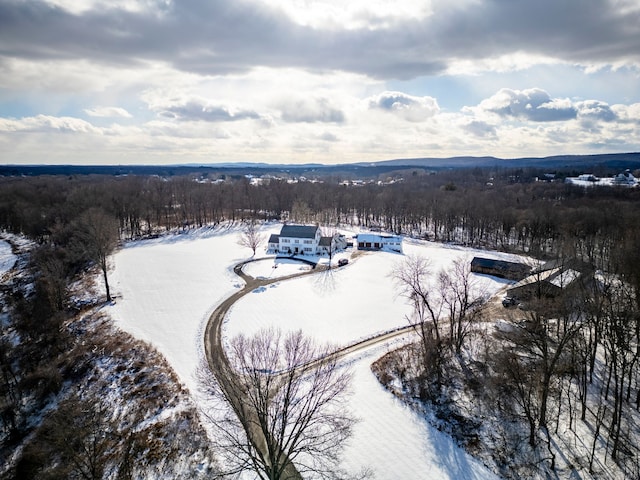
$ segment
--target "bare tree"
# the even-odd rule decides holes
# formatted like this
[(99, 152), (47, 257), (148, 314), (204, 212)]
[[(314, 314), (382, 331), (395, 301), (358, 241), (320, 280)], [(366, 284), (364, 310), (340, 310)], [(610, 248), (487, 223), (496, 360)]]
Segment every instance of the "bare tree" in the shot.
[(443, 305), (448, 315), (450, 342), (456, 353), (460, 353), (462, 347), (479, 313), (478, 307), (483, 303), (482, 293), (473, 279), (470, 262), (465, 258), (461, 258), (454, 261), (450, 269), (446, 270), (441, 270), (438, 276), (439, 284), (439, 291)]
[(538, 383), (539, 373), (535, 365), (519, 353), (517, 349), (508, 347), (496, 352), (491, 352), (489, 359), (496, 373), (494, 384), (501, 399), (500, 404), (508, 409), (513, 415), (526, 419), (529, 429), (529, 435), (528, 442), (531, 447), (535, 447), (538, 442), (538, 430), (539, 404), (537, 400), (539, 396)]
[[(401, 295), (407, 298), (413, 306), (413, 315), (406, 318), (419, 336), (424, 374), (428, 380), (427, 385), (427, 392), (434, 396), (438, 394), (443, 382), (444, 352), (440, 329), (440, 317), (442, 309), (442, 300), (431, 295), (433, 290), (430, 280), (431, 274), (429, 260), (423, 257), (415, 256), (409, 256), (392, 270), (392, 277), (400, 289)], [(433, 382), (436, 390), (432, 392), (429, 387)]]
[(252, 470), (262, 479), (300, 478), (300, 475), (311, 474), (320, 478), (339, 478), (339, 457), (341, 446), (350, 434), (354, 420), (345, 408), (345, 397), (351, 376), (350, 372), (339, 366), (334, 358), (327, 356), (328, 350), (316, 346), (300, 332), (285, 334), (275, 330), (265, 330), (252, 337), (241, 335), (231, 340), (229, 347), (229, 359), (234, 372), (219, 372), (215, 380), (205, 368), (201, 369), (203, 380), (214, 395), (225, 400), (217, 411), (211, 410), (207, 414), (219, 429), (220, 445), (235, 473)]
[(108, 279), (108, 257), (112, 252), (116, 246), (119, 239), (119, 225), (117, 219), (100, 208), (91, 208), (81, 215), (79, 222), (79, 235), (87, 254), (100, 268), (102, 272), (105, 284), (106, 294), (106, 300), (111, 301), (110, 289)]
[(263, 235), (259, 233), (259, 229), (255, 222), (251, 221), (244, 229), (238, 241), (240, 245), (252, 249), (253, 255), (255, 257), (256, 250), (263, 244), (265, 239)]
[(439, 322), (441, 310), (441, 303), (431, 295), (432, 290), (428, 281), (431, 274), (429, 260), (423, 257), (415, 256), (408, 256), (404, 261), (396, 265), (391, 275), (400, 289), (400, 293), (410, 301), (414, 310), (414, 316), (409, 320), (416, 328), (422, 337), (432, 337), (439, 343), (441, 338)]
[(308, 203), (302, 200), (295, 200), (291, 208), (291, 213), (290, 215), (292, 220), (297, 222), (304, 223), (308, 223), (312, 221), (314, 214)]
[(323, 241), (327, 243), (325, 246), (329, 259), (329, 265), (331, 265), (331, 262), (334, 255), (338, 250), (337, 238), (338, 234), (335, 228), (331, 227), (323, 228), (323, 236), (321, 242)]
[[(29, 446), (30, 451), (26, 457), (41, 457), (40, 462), (31, 459), (29, 463), (42, 463), (43, 470), (50, 469), (51, 478), (76, 478), (90, 480), (101, 480), (113, 464), (118, 450), (118, 437), (112, 415), (112, 410), (104, 401), (91, 402), (74, 395), (64, 401), (58, 409), (46, 419), (40, 431), (41, 439), (39, 443)], [(44, 474), (41, 470), (37, 474)]]

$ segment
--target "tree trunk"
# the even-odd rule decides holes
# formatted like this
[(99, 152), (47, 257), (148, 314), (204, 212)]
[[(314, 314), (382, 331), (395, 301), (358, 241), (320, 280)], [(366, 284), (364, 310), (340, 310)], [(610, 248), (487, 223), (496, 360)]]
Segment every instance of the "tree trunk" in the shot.
[(110, 288), (108, 280), (108, 273), (107, 275), (108, 268), (107, 261), (105, 257), (101, 262), (101, 269), (102, 269), (105, 286), (106, 292), (106, 301), (111, 303), (112, 299), (112, 298), (110, 294)]

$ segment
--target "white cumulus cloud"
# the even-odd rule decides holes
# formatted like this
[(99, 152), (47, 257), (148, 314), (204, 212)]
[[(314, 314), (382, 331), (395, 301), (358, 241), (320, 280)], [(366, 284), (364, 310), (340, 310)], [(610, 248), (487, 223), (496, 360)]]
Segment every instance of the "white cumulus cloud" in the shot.
[(437, 114), (440, 110), (436, 99), (428, 96), (418, 97), (395, 91), (387, 91), (370, 98), (368, 104), (370, 108), (389, 112), (395, 114), (408, 121), (415, 122), (420, 122), (432, 117)]
[(132, 116), (126, 109), (118, 107), (96, 107), (92, 108), (83, 110), (88, 115), (94, 117), (117, 118), (132, 118)]

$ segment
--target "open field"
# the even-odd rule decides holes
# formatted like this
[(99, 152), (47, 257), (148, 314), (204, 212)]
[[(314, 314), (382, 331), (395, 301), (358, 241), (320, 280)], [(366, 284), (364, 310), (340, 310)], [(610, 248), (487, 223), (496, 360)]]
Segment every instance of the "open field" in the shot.
[[(241, 280), (233, 272), (233, 266), (250, 255), (250, 250), (237, 245), (238, 229), (213, 229), (129, 244), (115, 255), (112, 279), (117, 299), (108, 309), (120, 327), (153, 344), (166, 356), (184, 383), (197, 395), (198, 385), (195, 374), (203, 352), (203, 327), (214, 307), (241, 286)], [(225, 324), (224, 334), (227, 338), (241, 332), (248, 334), (265, 327), (276, 326), (284, 330), (301, 329), (319, 342), (344, 345), (377, 333), (405, 325), (410, 308), (396, 292), (389, 274), (395, 265), (402, 260), (403, 255), (380, 252), (354, 256), (346, 267), (276, 283), (247, 295), (232, 307)], [(344, 466), (354, 471), (362, 467), (369, 467), (379, 479), (406, 478), (493, 478), (492, 474), (455, 446), (449, 438), (432, 428), (417, 414), (404, 406), (378, 384), (369, 367), (376, 358), (405, 341), (407, 337), (344, 360), (354, 371), (353, 393), (349, 406), (360, 420), (345, 453)], [(424, 242), (407, 241), (405, 247), (405, 255), (424, 255), (431, 259), (434, 271), (447, 266), (456, 258), (471, 258), (475, 251)], [(284, 275), (299, 272), (302, 264), (278, 261), (276, 269), (273, 259), (245, 265), (245, 273), (256, 276)], [(504, 282), (489, 276), (476, 276), (478, 288), (489, 294), (503, 288)], [(269, 233), (278, 229), (280, 225), (271, 225), (264, 230)], [(497, 258), (505, 258), (504, 254), (493, 254)]]

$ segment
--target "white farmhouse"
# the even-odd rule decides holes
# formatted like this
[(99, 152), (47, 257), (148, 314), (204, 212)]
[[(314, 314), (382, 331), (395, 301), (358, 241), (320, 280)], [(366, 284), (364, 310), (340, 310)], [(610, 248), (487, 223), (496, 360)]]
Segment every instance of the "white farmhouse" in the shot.
[(279, 235), (274, 233), (269, 239), (268, 249), (275, 252), (295, 255), (296, 254), (304, 254), (313, 255), (317, 253), (318, 248), (321, 238), (321, 233), (318, 226), (295, 225), (283, 225)]
[(382, 250), (403, 253), (402, 242), (402, 237), (394, 235), (375, 233), (361, 233), (356, 236), (357, 242), (358, 250)]
[(319, 255), (326, 254), (330, 255), (337, 251), (342, 250), (346, 247), (346, 240), (344, 236), (336, 233), (331, 236), (322, 236), (319, 226), (297, 225), (290, 225), (286, 224), (281, 229), (280, 234), (273, 234), (269, 237), (267, 250), (271, 252), (293, 255), (301, 254), (306, 255)]

